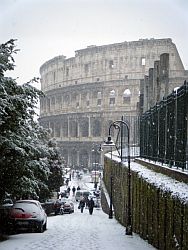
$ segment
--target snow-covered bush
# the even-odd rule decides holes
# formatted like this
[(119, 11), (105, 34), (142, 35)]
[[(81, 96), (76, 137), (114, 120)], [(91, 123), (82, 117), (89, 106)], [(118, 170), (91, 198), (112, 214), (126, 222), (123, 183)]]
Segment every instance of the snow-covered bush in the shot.
[[(31, 85), (32, 81), (38, 81), (35, 77), (31, 82), (20, 85), (19, 86), (13, 78), (4, 76), (6, 71), (14, 69), (14, 63), (13, 54), (17, 52), (15, 48), (15, 41), (13, 39), (4, 44), (0, 45), (0, 184), (0, 199), (4, 196), (5, 192), (12, 194), (13, 197), (22, 198), (46, 198), (50, 196), (50, 192), (59, 185), (61, 185), (62, 178), (61, 165), (56, 145), (50, 145), (49, 140), (49, 135), (48, 131), (43, 129), (34, 118), (35, 114), (35, 108), (39, 98), (43, 93)], [(54, 178), (58, 179), (59, 183), (56, 182), (56, 186), (50, 186), (50, 179), (52, 175), (54, 180)], [(57, 166), (59, 167), (57, 172)]]

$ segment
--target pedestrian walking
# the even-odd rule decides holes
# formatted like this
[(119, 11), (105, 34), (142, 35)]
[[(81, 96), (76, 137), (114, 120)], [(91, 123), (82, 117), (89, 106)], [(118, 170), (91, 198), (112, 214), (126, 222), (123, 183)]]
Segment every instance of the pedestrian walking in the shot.
[(74, 197), (76, 189), (74, 185), (72, 189), (73, 195)]
[(90, 207), (88, 206), (89, 202), (89, 199), (87, 195), (85, 198), (85, 202), (86, 208)]
[(77, 190), (77, 191), (81, 189), (78, 185)]
[(96, 191), (97, 188), (97, 182), (95, 182), (94, 187)]
[(75, 173), (73, 169), (72, 173), (72, 177), (74, 180), (74, 175)]
[(85, 206), (85, 201), (84, 197), (80, 200), (79, 207), (81, 211), (82, 214)]
[(88, 203), (89, 210), (89, 214), (92, 215), (94, 207), (94, 203), (93, 198), (91, 198)]
[(70, 191), (70, 187), (67, 188), (67, 192), (69, 195)]
[(65, 181), (66, 183), (66, 185), (67, 187), (69, 183), (69, 179), (65, 179), (67, 180)]

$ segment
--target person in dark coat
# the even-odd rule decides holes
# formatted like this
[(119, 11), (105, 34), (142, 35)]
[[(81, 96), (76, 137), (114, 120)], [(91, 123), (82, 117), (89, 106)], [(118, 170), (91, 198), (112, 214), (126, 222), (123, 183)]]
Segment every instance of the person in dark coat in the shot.
[(76, 189), (74, 185), (72, 189), (73, 195), (74, 197)]
[(79, 207), (81, 211), (82, 214), (85, 206), (85, 201), (84, 197), (80, 200)]
[(89, 211), (90, 215), (92, 215), (94, 206), (94, 203), (93, 198), (91, 198), (88, 203)]
[(85, 198), (85, 203), (87, 209), (88, 207), (89, 199), (87, 195)]
[(69, 182), (68, 178), (67, 180), (66, 178), (66, 186), (68, 186)]
[(67, 190), (68, 193), (70, 193), (70, 187), (68, 187)]
[(77, 191), (81, 189), (78, 185), (77, 190)]

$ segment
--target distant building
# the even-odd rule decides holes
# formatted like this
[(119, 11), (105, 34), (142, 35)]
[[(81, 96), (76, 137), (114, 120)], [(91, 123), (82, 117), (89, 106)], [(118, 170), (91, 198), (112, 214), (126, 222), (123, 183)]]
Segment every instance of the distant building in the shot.
[[(41, 89), (45, 93), (45, 97), (41, 99), (40, 106), (40, 122), (43, 126), (52, 130), (52, 137), (55, 137), (58, 142), (65, 159), (70, 166), (81, 166), (91, 168), (94, 162), (101, 164), (101, 156), (97, 153), (92, 151), (93, 144), (99, 144), (105, 140), (108, 134), (108, 129), (111, 122), (121, 118), (122, 114), (130, 127), (130, 143), (138, 145), (139, 141), (138, 126), (138, 120), (139, 112), (146, 109), (160, 99), (165, 94), (169, 93), (175, 87), (181, 85), (186, 73), (175, 45), (171, 39), (140, 39), (139, 41), (125, 42), (101, 46), (90, 46), (75, 52), (75, 57), (66, 59), (63, 55), (54, 58), (44, 63), (40, 68), (41, 80)], [(140, 107), (140, 98), (142, 107)]]

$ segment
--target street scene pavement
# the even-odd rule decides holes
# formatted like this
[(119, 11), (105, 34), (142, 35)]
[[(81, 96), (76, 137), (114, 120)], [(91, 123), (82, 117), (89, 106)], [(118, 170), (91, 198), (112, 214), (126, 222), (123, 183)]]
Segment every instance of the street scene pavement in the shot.
[[(138, 235), (129, 236), (125, 235), (125, 228), (118, 223), (115, 219), (109, 219), (107, 214), (102, 211), (101, 207), (94, 208), (93, 214), (91, 216), (87, 208), (85, 208), (82, 214), (78, 208), (78, 202), (75, 201), (75, 198), (71, 190), (69, 199), (73, 200), (74, 206), (74, 213), (69, 214), (57, 215), (56, 216), (52, 215), (48, 216), (47, 230), (43, 233), (22, 233), (11, 235), (9, 239), (0, 243), (0, 250), (35, 250), (33, 249), (41, 250), (74, 250), (78, 249), (85, 250), (126, 250), (140, 250), (155, 249), (145, 241), (141, 239)], [(76, 177), (72, 178), (68, 185), (70, 188), (80, 186), (80, 188), (88, 190), (93, 189), (93, 183), (90, 183), (90, 174), (84, 174), (80, 180)], [(68, 188), (64, 186), (60, 188), (61, 191)]]

